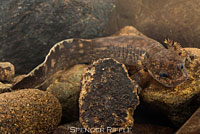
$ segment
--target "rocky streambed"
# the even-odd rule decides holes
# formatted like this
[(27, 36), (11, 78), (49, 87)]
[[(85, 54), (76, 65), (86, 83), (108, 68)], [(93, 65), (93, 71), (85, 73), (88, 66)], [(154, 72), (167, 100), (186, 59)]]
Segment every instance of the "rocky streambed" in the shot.
[[(173, 88), (168, 88), (161, 85), (145, 72), (140, 73), (140, 76), (131, 68), (111, 58), (101, 59), (91, 64), (78, 64), (66, 70), (59, 70), (54, 73), (35, 89), (13, 88), (15, 84), (23, 80), (27, 75), (22, 75), (16, 76), (14, 66), (10, 63), (0, 62), (0, 130), (2, 134), (57, 134), (80, 133), (119, 133), (142, 134), (174, 134), (177, 130), (177, 134), (198, 134), (200, 128), (198, 123), (200, 119), (198, 115), (199, 112), (193, 113), (200, 107), (200, 50), (196, 48), (184, 48), (190, 56), (190, 62), (186, 60), (185, 66), (188, 71), (188, 79), (183, 83)], [(146, 36), (134, 28), (129, 26), (122, 29), (112, 36), (118, 35), (123, 36), (129, 35), (140, 36)], [(31, 83), (35, 81), (28, 81)]]

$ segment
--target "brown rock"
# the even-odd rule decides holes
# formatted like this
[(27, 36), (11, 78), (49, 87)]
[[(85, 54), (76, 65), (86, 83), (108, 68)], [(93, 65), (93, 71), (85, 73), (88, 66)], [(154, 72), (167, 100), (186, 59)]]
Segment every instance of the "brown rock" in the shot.
[(0, 132), (4, 134), (12, 133), (13, 134), (50, 134), (56, 127), (60, 121), (61, 117), (61, 106), (56, 97), (55, 97), (51, 94), (40, 90), (34, 89), (26, 89), (22, 90), (16, 91), (13, 92), (0, 94)]
[(161, 85), (154, 80), (152, 80), (150, 86), (147, 88), (141, 91), (141, 100), (143, 100), (152, 111), (153, 108), (153, 111), (158, 111), (168, 117), (174, 125), (178, 127), (186, 121), (199, 106), (200, 104), (200, 98), (199, 100), (200, 92), (200, 58), (197, 57), (193, 59), (191, 63), (186, 63), (186, 67), (188, 71), (189, 78), (183, 83), (174, 88), (167, 88)]
[(58, 74), (56, 72), (57, 76), (55, 74), (54, 77), (56, 78), (52, 84), (47, 88), (47, 92), (53, 93), (52, 94), (56, 97), (57, 97), (62, 106), (62, 120), (65, 122), (73, 121), (78, 120), (79, 115), (78, 106), (78, 100), (81, 88), (81, 75), (83, 71), (87, 66), (85, 65), (75, 65), (75, 66), (68, 70)]
[(200, 106), (196, 111), (184, 124), (176, 133), (177, 134), (199, 134), (200, 132)]
[(0, 81), (4, 81), (11, 82), (13, 79), (15, 74), (15, 70), (14, 65), (13, 65), (9, 62), (0, 62)]
[[(87, 70), (83, 75), (82, 83), (82, 87), (79, 100), (80, 117), (80, 121), (84, 128), (95, 128), (118, 127), (122, 127), (126, 128), (132, 126), (133, 126), (133, 113), (139, 103), (139, 98), (137, 94), (138, 86), (133, 80), (131, 80), (125, 67), (123, 64), (121, 64), (115, 60), (108, 58), (104, 59), (101, 59), (93, 63)], [(101, 132), (97, 129), (94, 129), (93, 132)]]
[(14, 64), (16, 68), (16, 72), (19, 74), (27, 73), (28, 72), (37, 65), (42, 62), (49, 50), (56, 42), (69, 38), (92, 38), (96, 37), (105, 36), (104, 31), (106, 25), (110, 17), (111, 12), (115, 6), (114, 0), (105, 1), (93, 0), (55, 0), (51, 1), (47, 0), (27, 0), (29, 1), (21, 0), (14, 1), (12, 0), (3, 0), (0, 4), (0, 45), (1, 43), (0, 52), (0, 59), (3, 61), (9, 60)]

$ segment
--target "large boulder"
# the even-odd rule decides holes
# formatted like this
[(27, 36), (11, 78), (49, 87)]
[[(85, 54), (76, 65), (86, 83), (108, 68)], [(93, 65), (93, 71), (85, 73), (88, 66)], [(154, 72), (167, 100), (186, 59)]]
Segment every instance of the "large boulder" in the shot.
[(16, 73), (26, 73), (28, 72), (44, 60), (45, 55), (47, 54), (49, 50), (55, 43), (64, 39), (75, 37), (86, 38), (90, 38), (102, 36), (105, 26), (114, 7), (114, 0), (107, 1), (91, 0), (55, 0), (51, 1), (45, 0), (1, 0), (0, 3), (0, 61), (9, 61), (13, 63), (16, 68)]

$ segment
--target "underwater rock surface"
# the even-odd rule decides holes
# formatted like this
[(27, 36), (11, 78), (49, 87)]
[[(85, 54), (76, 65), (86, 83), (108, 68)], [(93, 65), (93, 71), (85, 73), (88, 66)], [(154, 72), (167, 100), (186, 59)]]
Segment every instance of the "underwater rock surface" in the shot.
[(105, 1), (93, 0), (55, 0), (51, 1), (47, 0), (1, 0), (0, 3), (0, 61), (10, 61), (15, 65), (17, 74), (27, 73), (37, 65), (42, 62), (45, 56), (49, 50), (55, 43), (68, 38), (92, 38), (102, 36), (104, 35), (103, 32), (113, 9), (115, 7), (114, 0)]
[(4, 134), (12, 133), (13, 134), (49, 134), (56, 128), (59, 123), (61, 119), (61, 108), (62, 110), (61, 106), (56, 97), (55, 98), (52, 94), (36, 89), (23, 89), (25, 90), (21, 90), (8, 93), (4, 93), (0, 94), (0, 132)]
[(82, 83), (81, 91), (79, 99), (79, 104), (80, 122), (84, 128), (94, 128), (94, 134), (99, 132), (98, 128), (117, 127), (123, 127), (125, 128), (132, 127), (134, 122), (133, 115), (134, 111), (139, 103), (139, 98), (137, 93), (139, 86), (134, 82), (136, 81), (131, 80), (126, 69), (124, 65), (115, 60), (109, 58), (105, 58), (94, 62), (84, 73), (82, 78), (81, 85)]
[(62, 71), (62, 73), (57, 73), (53, 76), (56, 78), (48, 87), (46, 91), (52, 93), (58, 99), (61, 104), (62, 108), (62, 121), (65, 122), (74, 121), (78, 120), (79, 115), (78, 106), (78, 101), (81, 88), (81, 76), (84, 69), (86, 69), (87, 65), (83, 65), (79, 64), (81, 65), (76, 65), (70, 69), (66, 71)]

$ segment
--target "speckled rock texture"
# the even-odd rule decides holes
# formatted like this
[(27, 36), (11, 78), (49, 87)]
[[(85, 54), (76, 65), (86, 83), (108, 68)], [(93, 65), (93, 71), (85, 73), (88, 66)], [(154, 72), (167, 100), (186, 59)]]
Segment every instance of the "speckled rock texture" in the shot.
[(158, 41), (163, 42), (164, 40), (169, 38), (180, 43), (185, 47), (195, 47), (200, 48), (200, 22), (199, 24), (200, 18), (200, 12), (199, 8), (200, 4), (199, 0), (189, 0), (191, 1), (185, 0), (156, 0), (152, 1), (148, 0), (126, 0), (125, 2), (122, 0), (116, 0), (116, 7), (110, 19), (107, 29), (108, 35), (114, 33), (123, 27), (127, 25), (131, 25), (135, 27), (144, 34), (151, 38), (152, 38)]
[(37, 65), (43, 61), (45, 57), (49, 50), (55, 43), (68, 38), (90, 38), (102, 36), (105, 36), (103, 32), (108, 21), (110, 17), (111, 13), (115, 6), (114, 0), (105, 1), (101, 0), (55, 0), (51, 1), (47, 0), (0, 0), (0, 57), (1, 61), (11, 61), (15, 65), (17, 74), (27, 73)]
[[(80, 121), (84, 128), (96, 128), (117, 127), (122, 127), (126, 128), (132, 126), (133, 126), (133, 113), (139, 103), (139, 98), (137, 94), (137, 91), (139, 87), (135, 82), (131, 80), (126, 69), (124, 65), (112, 59), (106, 58), (105, 59), (101, 59), (95, 62), (84, 72), (81, 83), (82, 83), (82, 87), (79, 100), (80, 117)], [(97, 132), (98, 134), (98, 129), (93, 129), (93, 133)]]
[(81, 88), (81, 76), (83, 71), (87, 66), (85, 65), (83, 65), (79, 64), (81, 65), (76, 65), (70, 69), (61, 73), (54, 77), (58, 78), (54, 80), (51, 85), (50, 84), (46, 91), (51, 93), (56, 97), (57, 97), (62, 106), (62, 122), (64, 122), (75, 121), (79, 119), (78, 102), (78, 100)]
[(188, 74), (189, 78), (183, 83), (179, 85), (175, 88), (168, 88), (164, 87), (156, 82), (156, 81), (152, 80), (148, 88), (142, 90), (140, 96), (142, 101), (146, 103), (149, 108), (160, 112), (167, 116), (174, 125), (178, 127), (184, 123), (193, 113), (199, 106), (200, 104), (200, 98), (199, 100), (200, 94), (200, 58), (196, 56), (194, 56), (191, 63), (187, 62), (186, 63), (186, 67), (188, 71)]
[(11, 81), (13, 80), (15, 73), (15, 69), (14, 65), (9, 62), (0, 62), (0, 81), (12, 82)]
[(3, 134), (49, 134), (56, 128), (59, 123), (61, 119), (61, 106), (56, 97), (55, 98), (52, 94), (36, 89), (25, 89), (23, 90), (15, 91), (13, 92), (0, 94), (0, 132)]

